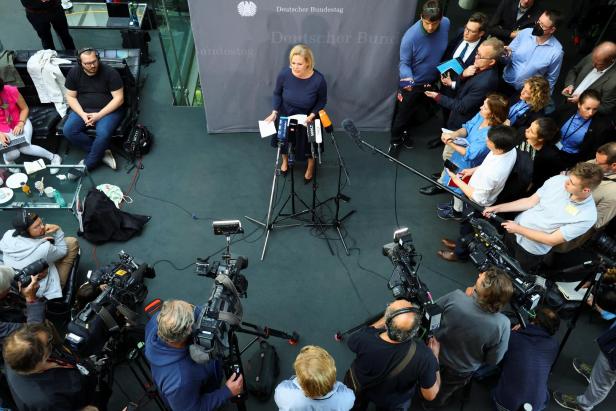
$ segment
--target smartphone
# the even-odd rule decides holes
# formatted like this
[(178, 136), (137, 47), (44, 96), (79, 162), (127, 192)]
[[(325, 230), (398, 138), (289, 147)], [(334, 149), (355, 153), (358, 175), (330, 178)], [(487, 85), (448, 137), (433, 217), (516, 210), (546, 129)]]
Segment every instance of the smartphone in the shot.
[(448, 159), (444, 161), (444, 167), (451, 171), (453, 173), (457, 174), (459, 167), (452, 162)]
[(561, 94), (564, 96), (568, 98), (572, 97), (573, 93), (568, 93), (564, 91)]

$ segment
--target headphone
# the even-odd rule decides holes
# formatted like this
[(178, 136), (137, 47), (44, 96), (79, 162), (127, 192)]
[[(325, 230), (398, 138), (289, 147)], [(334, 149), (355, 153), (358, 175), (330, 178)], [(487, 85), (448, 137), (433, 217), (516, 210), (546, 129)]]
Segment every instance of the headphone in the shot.
[(393, 319), (398, 316), (407, 313), (413, 313), (417, 315), (418, 318), (421, 314), (421, 311), (415, 307), (405, 307), (392, 312), (390, 317), (385, 320), (387, 336), (391, 339), (395, 341), (401, 342), (405, 342), (410, 340), (415, 337), (418, 331), (420, 324), (420, 322), (417, 317), (413, 326), (409, 332), (409, 336), (405, 339), (401, 341), (398, 341), (398, 337), (394, 335), (392, 328), (393, 326)]
[(79, 49), (76, 54), (77, 63), (81, 66), (81, 55), (86, 52), (93, 51), (99, 63), (100, 61), (100, 56), (99, 52), (95, 49), (91, 47), (87, 47), (85, 48)]

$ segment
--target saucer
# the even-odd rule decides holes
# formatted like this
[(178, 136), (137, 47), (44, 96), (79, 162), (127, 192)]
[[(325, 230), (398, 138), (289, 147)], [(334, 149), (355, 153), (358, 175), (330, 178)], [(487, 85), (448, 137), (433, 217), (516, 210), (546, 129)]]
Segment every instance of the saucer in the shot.
[(14, 194), (13, 190), (10, 190), (12, 189), (6, 187), (2, 187), (1, 189), (0, 187), (0, 204), (3, 204), (11, 200)]
[(12, 189), (16, 189), (20, 188), (22, 183), (26, 183), (28, 179), (27, 175), (23, 173), (15, 173), (8, 177), (6, 181), (6, 186)]

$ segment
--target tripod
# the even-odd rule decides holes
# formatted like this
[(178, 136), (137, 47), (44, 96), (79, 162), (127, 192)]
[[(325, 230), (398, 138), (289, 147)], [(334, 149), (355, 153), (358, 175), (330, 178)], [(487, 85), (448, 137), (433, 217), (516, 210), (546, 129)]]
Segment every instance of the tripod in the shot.
[[(273, 177), (270, 196), (266, 221), (263, 222), (248, 216), (244, 216), (250, 221), (263, 227), (266, 232), (265, 238), (260, 260), (263, 262), (268, 243), (270, 232), (275, 229), (280, 228), (288, 228), (302, 226), (298, 223), (290, 224), (276, 224), (279, 222), (302, 215), (310, 211), (306, 203), (295, 193), (294, 180), (294, 166), (289, 166), (291, 174), (291, 192), (274, 217), (274, 200), (276, 189), (276, 185), (277, 179), (280, 173), (279, 168), (279, 164), (281, 156), (281, 150), (284, 142), (278, 139), (277, 144), (277, 150)], [(295, 203), (296, 198), (307, 208), (300, 212), (296, 212)], [(289, 201), (291, 201), (291, 214), (281, 214)]]
[[(315, 206), (316, 194), (316, 177), (313, 187), (313, 208), (315, 210), (330, 201), (334, 201), (335, 205), (335, 215), (330, 223), (320, 224), (321, 227), (328, 228), (335, 228), (339, 238), (345, 250), (347, 257), (350, 253), (341, 231), (343, 221), (356, 212), (356, 210), (351, 210), (340, 219), (340, 199), (346, 202), (350, 202), (350, 198), (342, 193), (342, 174), (344, 171), (345, 177), (345, 181), (350, 185), (350, 178), (342, 156), (333, 133), (329, 133), (338, 157), (338, 170), (337, 191), (336, 195), (321, 202)], [(334, 254), (330, 245), (330, 253)], [(314, 226), (317, 224), (308, 224), (308, 226)]]
[[(226, 373), (228, 378), (234, 373), (238, 373), (244, 376), (244, 371), (241, 356), (247, 349), (260, 339), (268, 339), (270, 336), (283, 339), (287, 339), (289, 344), (294, 345), (299, 341), (299, 334), (294, 331), (290, 334), (280, 330), (270, 328), (266, 326), (261, 327), (251, 323), (241, 322), (240, 325), (233, 327), (229, 332), (229, 339), (230, 345), (228, 357), (224, 359)], [(239, 411), (246, 411), (245, 401), (247, 388), (245, 379), (243, 393), (233, 398), (233, 399)], [(244, 348), (240, 350), (236, 333), (238, 332), (255, 336)]]
[(371, 317), (370, 317), (361, 323), (347, 330), (343, 331), (337, 331), (334, 336), (334, 339), (339, 342), (343, 341), (345, 337), (355, 332), (365, 326), (368, 326), (373, 324), (383, 317), (383, 313), (379, 313)]

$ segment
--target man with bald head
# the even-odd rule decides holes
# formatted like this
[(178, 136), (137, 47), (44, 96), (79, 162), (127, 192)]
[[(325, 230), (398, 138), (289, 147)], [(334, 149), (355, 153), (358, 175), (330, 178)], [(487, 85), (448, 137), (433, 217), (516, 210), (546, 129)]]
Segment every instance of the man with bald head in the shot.
[(561, 93), (566, 96), (569, 103), (577, 104), (580, 94), (588, 89), (593, 89), (597, 91), (601, 94), (601, 104), (598, 110), (600, 113), (608, 115), (614, 113), (616, 106), (616, 70), (615, 66), (616, 58), (616, 43), (610, 41), (606, 41), (596, 46), (592, 53), (585, 57), (567, 73), (565, 81), (566, 86)]
[(372, 325), (362, 328), (349, 338), (348, 346), (357, 355), (345, 377), (345, 384), (355, 390), (356, 398), (354, 410), (365, 410), (370, 402), (374, 403), (378, 410), (408, 410), (418, 382), (422, 397), (429, 401), (435, 398), (439, 390), (440, 382), (438, 367), (439, 344), (436, 339), (430, 339), (427, 347), (423, 342), (414, 340), (421, 322), (420, 310), (407, 300), (396, 300), (388, 305), (383, 317)]

